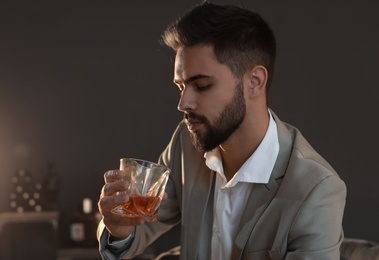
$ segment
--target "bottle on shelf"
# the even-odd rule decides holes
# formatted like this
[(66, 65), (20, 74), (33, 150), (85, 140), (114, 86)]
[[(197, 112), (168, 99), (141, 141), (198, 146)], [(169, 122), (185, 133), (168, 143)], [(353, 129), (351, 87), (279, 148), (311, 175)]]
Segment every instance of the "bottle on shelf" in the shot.
[(75, 212), (70, 224), (70, 238), (74, 245), (78, 247), (96, 247), (97, 245), (96, 231), (98, 222), (97, 221), (93, 209), (92, 200), (89, 198), (84, 198), (82, 202), (81, 209), (80, 211)]
[(74, 246), (82, 246), (83, 242), (85, 238), (85, 229), (83, 220), (82, 216), (82, 212), (81, 210), (77, 210), (75, 211), (70, 223), (70, 238)]

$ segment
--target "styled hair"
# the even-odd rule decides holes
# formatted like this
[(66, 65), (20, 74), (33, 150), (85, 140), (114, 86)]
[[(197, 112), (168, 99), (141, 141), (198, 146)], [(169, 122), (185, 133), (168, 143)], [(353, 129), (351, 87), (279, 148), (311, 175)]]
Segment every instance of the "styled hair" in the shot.
[(268, 73), (268, 77), (267, 90), (273, 75), (276, 52), (276, 41), (273, 32), (266, 21), (258, 14), (241, 7), (227, 5), (221, 6), (205, 1), (190, 10), (181, 18), (175, 21), (167, 27), (162, 36), (164, 43), (175, 51), (182, 47), (186, 47), (204, 44), (212, 46), (218, 62), (227, 66), (237, 78), (242, 77), (246, 71), (254, 66), (261, 65), (267, 69)]

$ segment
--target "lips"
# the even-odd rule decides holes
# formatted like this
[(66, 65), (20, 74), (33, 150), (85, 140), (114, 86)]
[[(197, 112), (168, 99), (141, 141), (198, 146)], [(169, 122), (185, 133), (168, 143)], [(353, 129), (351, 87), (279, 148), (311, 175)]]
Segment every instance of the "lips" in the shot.
[(198, 120), (188, 119), (185, 120), (185, 121), (187, 125), (188, 130), (193, 131), (195, 131), (201, 126), (202, 122)]

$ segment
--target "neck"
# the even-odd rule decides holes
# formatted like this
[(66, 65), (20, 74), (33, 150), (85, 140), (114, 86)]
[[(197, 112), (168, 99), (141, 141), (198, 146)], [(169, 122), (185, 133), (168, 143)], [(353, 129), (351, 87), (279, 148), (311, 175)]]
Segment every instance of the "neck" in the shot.
[(266, 133), (269, 123), (269, 115), (266, 109), (266, 113), (260, 113), (259, 116), (248, 116), (247, 114), (244, 121), (241, 125), (229, 138), (227, 141), (219, 146), (222, 155), (224, 172), (228, 182), (246, 161), (255, 151), (263, 139)]

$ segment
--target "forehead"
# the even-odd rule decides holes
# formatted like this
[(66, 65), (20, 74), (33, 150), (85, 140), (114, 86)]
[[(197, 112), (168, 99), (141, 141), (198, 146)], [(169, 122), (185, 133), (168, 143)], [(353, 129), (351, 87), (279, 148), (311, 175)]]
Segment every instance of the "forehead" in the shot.
[(225, 65), (218, 62), (216, 57), (213, 51), (213, 47), (206, 45), (195, 45), (197, 46), (184, 47), (179, 49), (176, 54), (175, 61), (175, 69), (174, 74), (175, 80), (184, 80), (193, 76), (198, 75), (202, 75), (215, 76), (221, 72), (225, 70), (229, 70)]

